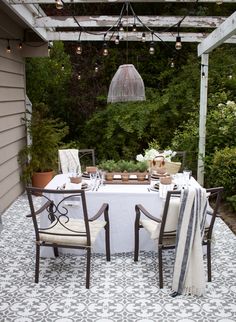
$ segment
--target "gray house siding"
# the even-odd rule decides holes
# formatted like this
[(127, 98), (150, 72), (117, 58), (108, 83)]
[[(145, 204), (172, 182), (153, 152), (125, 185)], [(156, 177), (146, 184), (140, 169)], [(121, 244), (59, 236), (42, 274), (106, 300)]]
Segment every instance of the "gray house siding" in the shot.
[(26, 144), (26, 137), (25, 128), (22, 123), (21, 119), (25, 110), (25, 69), (24, 60), (21, 56), (20, 53), (12, 49), (12, 53), (7, 53), (5, 49), (7, 44), (5, 40), (0, 40), (0, 213), (6, 209), (15, 199), (18, 195), (22, 193), (24, 188), (20, 180), (20, 170), (17, 159), (19, 150)]
[[(18, 153), (27, 142), (25, 126), (22, 123), (21, 119), (24, 114), (28, 100), (26, 99), (25, 64), (25, 57), (48, 56), (48, 44), (34, 33), (33, 29), (31, 32), (27, 22), (14, 12), (7, 2), (0, 1), (0, 227), (1, 225), (1, 215), (4, 210), (24, 191), (24, 187), (20, 180), (20, 176), (21, 170), (18, 163)], [(27, 31), (31, 35), (27, 42), (23, 41)], [(6, 48), (9, 42), (11, 48), (11, 52), (7, 53)], [(23, 48), (19, 49), (19, 42), (23, 43)], [(29, 9), (27, 6), (25, 12)]]

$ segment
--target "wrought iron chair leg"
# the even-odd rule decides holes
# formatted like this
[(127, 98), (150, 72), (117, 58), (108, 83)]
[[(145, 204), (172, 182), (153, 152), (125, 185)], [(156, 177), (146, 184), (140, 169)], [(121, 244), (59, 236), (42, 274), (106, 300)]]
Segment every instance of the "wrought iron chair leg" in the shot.
[(207, 262), (208, 278), (208, 282), (211, 282), (212, 278), (211, 277), (211, 241), (208, 240), (207, 243)]
[(39, 279), (39, 269), (40, 253), (40, 246), (36, 244), (36, 255), (35, 270), (35, 283), (38, 283)]
[(87, 250), (87, 259), (86, 274), (86, 288), (89, 289), (90, 283), (90, 272), (91, 256), (91, 250), (89, 247)]
[(134, 257), (134, 261), (138, 261), (139, 253), (139, 225), (137, 224), (135, 224), (135, 233), (134, 231), (135, 238), (135, 242)]
[(162, 249), (160, 246), (158, 249), (158, 262), (159, 266), (158, 264), (159, 268), (159, 287), (162, 288), (163, 288), (163, 268), (162, 253)]
[(109, 261), (110, 261), (110, 230), (109, 223), (107, 223), (105, 227), (105, 237), (106, 241), (105, 239), (106, 249), (106, 260)]
[(57, 257), (59, 256), (58, 249), (58, 247), (53, 247), (54, 252), (54, 256)]

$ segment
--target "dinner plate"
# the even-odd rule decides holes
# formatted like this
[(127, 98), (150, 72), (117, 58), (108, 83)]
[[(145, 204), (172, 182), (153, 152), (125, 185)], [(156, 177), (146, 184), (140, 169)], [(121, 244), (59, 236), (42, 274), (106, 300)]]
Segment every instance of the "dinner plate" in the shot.
[[(156, 184), (150, 187), (150, 190), (154, 191), (159, 192), (159, 183)], [(177, 184), (176, 186), (175, 184), (173, 190), (177, 190), (178, 186), (177, 188)]]

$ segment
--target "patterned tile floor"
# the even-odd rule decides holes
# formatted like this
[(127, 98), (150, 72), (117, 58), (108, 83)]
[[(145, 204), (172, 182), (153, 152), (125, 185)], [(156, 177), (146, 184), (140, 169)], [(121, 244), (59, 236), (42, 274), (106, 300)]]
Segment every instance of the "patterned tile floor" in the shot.
[(31, 220), (24, 217), (29, 211), (26, 196), (22, 195), (17, 200), (3, 215), (3, 229), (0, 236), (0, 322), (28, 322), (32, 321), (41, 322), (79, 322), (156, 322), (160, 321), (199, 322), (236, 322), (236, 237), (220, 219), (217, 220), (215, 232), (215, 242), (213, 250), (213, 283), (207, 283), (207, 291), (204, 297), (185, 296), (171, 297), (171, 277), (173, 258), (172, 250), (165, 255), (165, 270), (164, 274), (166, 282), (164, 289), (160, 290), (158, 284), (156, 261), (156, 253), (141, 253), (139, 263), (133, 263), (132, 254), (121, 254), (113, 255), (110, 263), (106, 263), (104, 255), (93, 255), (92, 263), (91, 287), (88, 291), (85, 287), (85, 257), (70, 255), (56, 259), (41, 259), (40, 281), (38, 285), (33, 282), (34, 276), (34, 235)]

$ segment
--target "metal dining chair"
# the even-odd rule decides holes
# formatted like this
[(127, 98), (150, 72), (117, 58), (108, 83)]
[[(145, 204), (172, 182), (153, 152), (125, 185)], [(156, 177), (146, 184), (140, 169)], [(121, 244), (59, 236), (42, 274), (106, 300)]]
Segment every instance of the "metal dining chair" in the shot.
[[(86, 251), (87, 255), (86, 282), (86, 288), (89, 288), (90, 280), (91, 250), (100, 231), (105, 229), (106, 260), (110, 262), (110, 248), (108, 204), (104, 202), (97, 213), (93, 216), (89, 217), (87, 209), (85, 192), (83, 189), (79, 190), (54, 190), (42, 189), (31, 187), (26, 187), (27, 194), (31, 213), (26, 216), (32, 218), (35, 232), (36, 244), (35, 282), (38, 283), (39, 279), (39, 273), (40, 251), (41, 246), (54, 248), (55, 257), (59, 256), (58, 248), (82, 249)], [(39, 222), (40, 216), (47, 216), (49, 220), (49, 225), (46, 227), (39, 226)], [(38, 209), (35, 197), (32, 196), (35, 194), (41, 194), (44, 201), (42, 206)], [(75, 212), (75, 208), (78, 214), (78, 218), (71, 218), (70, 212), (72, 205)], [(99, 217), (104, 216), (103, 220)], [(74, 207), (76, 203), (78, 207)]]

